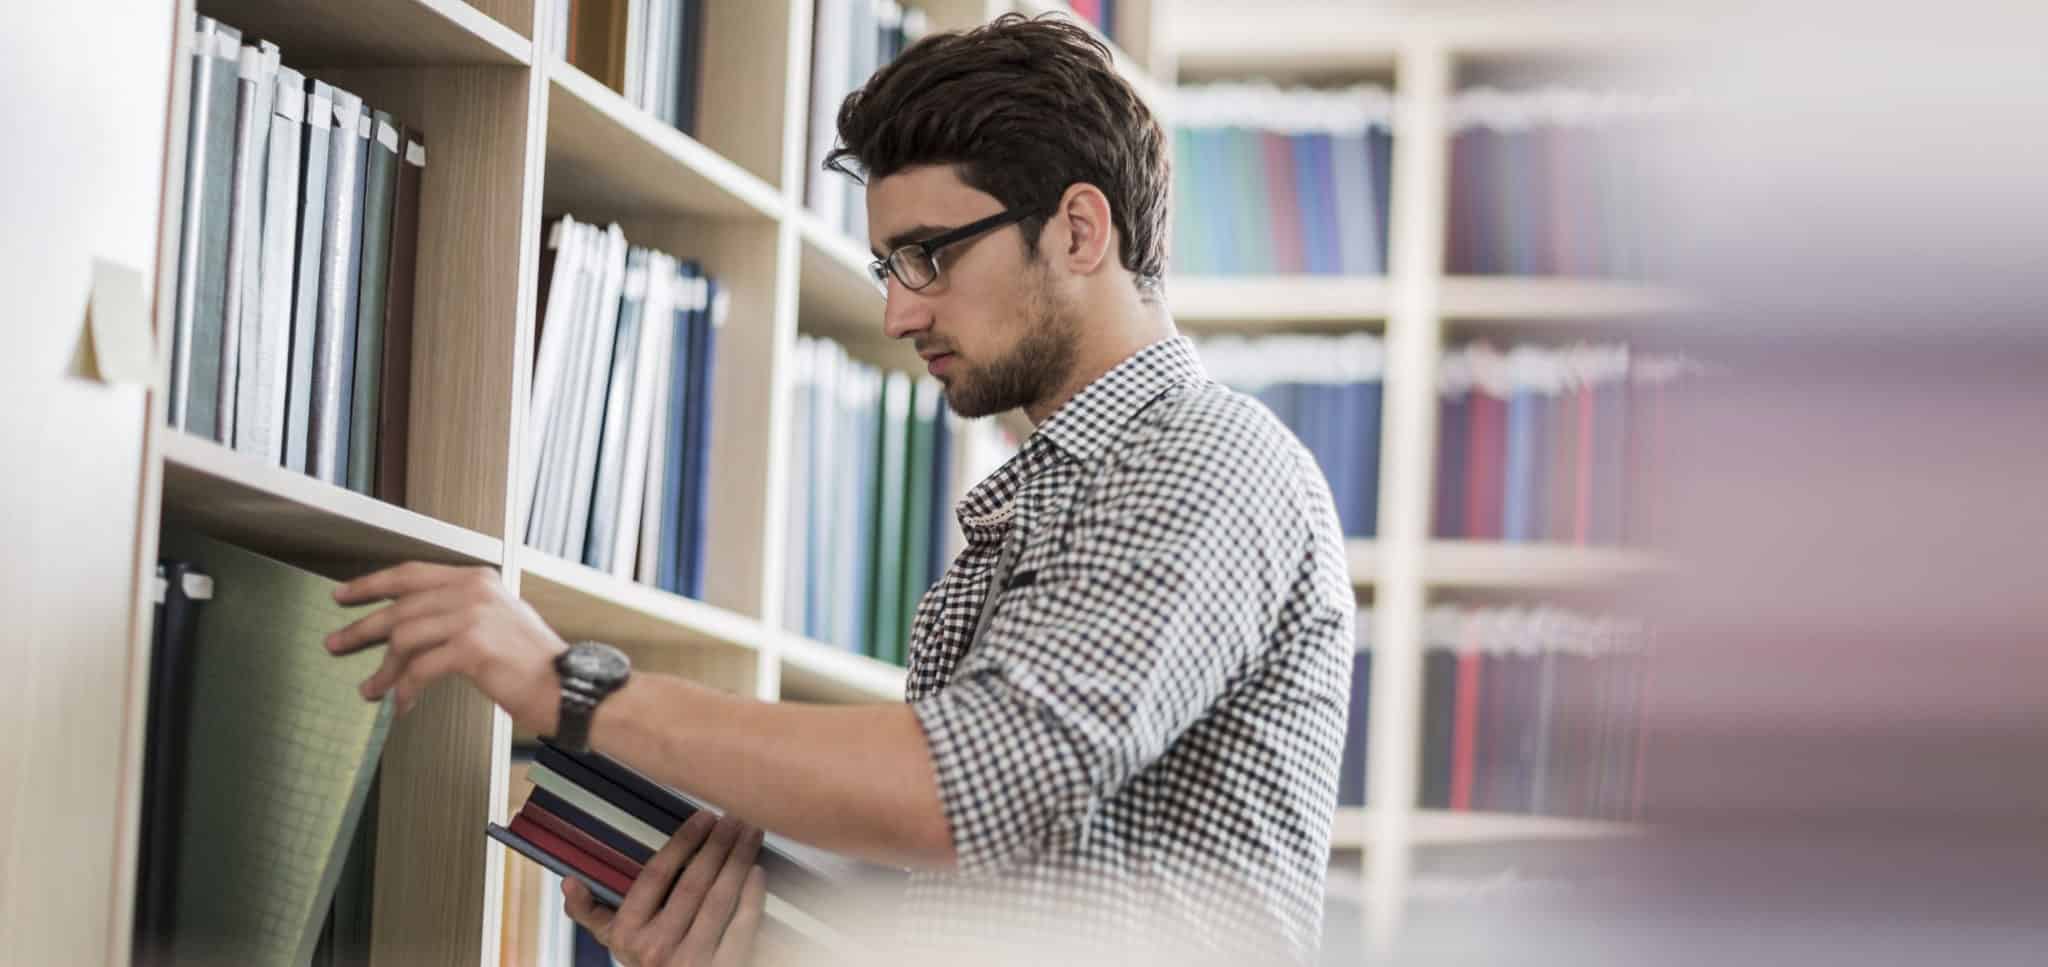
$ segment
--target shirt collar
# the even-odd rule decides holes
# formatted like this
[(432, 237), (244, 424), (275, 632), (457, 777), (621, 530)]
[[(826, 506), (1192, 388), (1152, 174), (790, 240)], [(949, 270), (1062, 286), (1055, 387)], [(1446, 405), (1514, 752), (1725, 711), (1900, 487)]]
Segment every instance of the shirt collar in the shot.
[(1000, 468), (969, 490), (955, 509), (970, 544), (996, 540), (1007, 531), (1014, 508), (1012, 502), (1031, 468), (1054, 456), (1052, 450), (1083, 463), (1094, 461), (1142, 409), (1168, 391), (1185, 384), (1206, 379), (1206, 373), (1187, 338), (1175, 336), (1140, 350), (1088, 385), (1049, 417)]

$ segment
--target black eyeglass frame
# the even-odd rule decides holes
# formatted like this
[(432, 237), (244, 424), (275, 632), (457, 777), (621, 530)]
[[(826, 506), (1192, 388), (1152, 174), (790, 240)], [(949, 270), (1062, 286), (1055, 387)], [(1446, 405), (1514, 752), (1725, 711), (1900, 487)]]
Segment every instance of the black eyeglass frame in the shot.
[[(940, 273), (936, 255), (943, 248), (1031, 217), (1038, 213), (1024, 208), (1011, 208), (968, 224), (948, 230), (926, 239), (901, 245), (883, 257), (872, 260), (868, 267), (871, 278), (886, 296), (889, 276), (893, 276), (909, 290), (918, 291), (928, 287), (939, 279)], [(896, 266), (896, 259), (912, 256), (923, 258), (931, 268), (931, 278), (921, 284), (912, 284)]]

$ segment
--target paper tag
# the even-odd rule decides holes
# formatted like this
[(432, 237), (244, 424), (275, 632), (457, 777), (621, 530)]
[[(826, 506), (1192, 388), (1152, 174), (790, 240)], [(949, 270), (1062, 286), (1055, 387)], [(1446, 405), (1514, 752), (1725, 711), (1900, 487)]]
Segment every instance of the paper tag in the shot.
[(368, 113), (358, 114), (358, 119), (356, 127), (358, 137), (367, 140), (370, 136), (372, 124), (372, 118)]
[(215, 40), (215, 55), (221, 59), (234, 60), (239, 57), (241, 46), (238, 34), (217, 33)]
[(287, 76), (288, 71), (281, 71), (275, 94), (275, 114), (293, 123), (301, 122), (304, 118), (306, 96), (300, 86)]
[(146, 306), (143, 275), (133, 267), (95, 258), (92, 269), (88, 327), (96, 378), (103, 383), (154, 386), (158, 378), (154, 362), (156, 354)]
[(330, 98), (317, 96), (311, 96), (309, 100), (309, 105), (306, 117), (309, 125), (316, 128), (325, 129), (332, 127), (334, 118), (333, 106)]
[(626, 298), (637, 299), (644, 297), (647, 284), (647, 274), (645, 268), (628, 270), (625, 276), (623, 286), (623, 294)]
[(240, 48), (238, 72), (240, 79), (253, 81), (260, 76), (262, 64), (262, 52), (251, 45)]
[(377, 139), (381, 146), (395, 153), (398, 149), (398, 132), (388, 123), (379, 120), (376, 125)]
[(408, 141), (405, 154), (406, 163), (416, 166), (423, 167), (426, 162), (426, 152), (422, 143), (415, 141)]

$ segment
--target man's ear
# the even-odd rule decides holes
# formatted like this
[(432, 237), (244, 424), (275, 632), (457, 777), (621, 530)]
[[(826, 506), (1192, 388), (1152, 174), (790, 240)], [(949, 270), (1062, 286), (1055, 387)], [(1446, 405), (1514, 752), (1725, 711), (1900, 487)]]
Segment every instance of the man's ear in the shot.
[(1101, 190), (1092, 184), (1077, 183), (1068, 187), (1062, 197), (1054, 219), (1064, 223), (1064, 249), (1053, 254), (1064, 260), (1070, 273), (1089, 276), (1102, 267), (1105, 261), (1116, 257), (1115, 231), (1109, 202)]

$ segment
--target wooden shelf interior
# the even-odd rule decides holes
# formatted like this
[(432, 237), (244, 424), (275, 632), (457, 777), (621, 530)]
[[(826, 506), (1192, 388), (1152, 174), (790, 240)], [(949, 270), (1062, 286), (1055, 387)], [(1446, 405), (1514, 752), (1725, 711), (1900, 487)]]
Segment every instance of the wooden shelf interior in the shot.
[(479, 65), (520, 66), (532, 62), (531, 5), (503, 0), (480, 0), (475, 6), (460, 0), (198, 0), (197, 11), (243, 31), (245, 44), (258, 39), (274, 41), (283, 49), (286, 65), (294, 68), (356, 66), (448, 66)]

